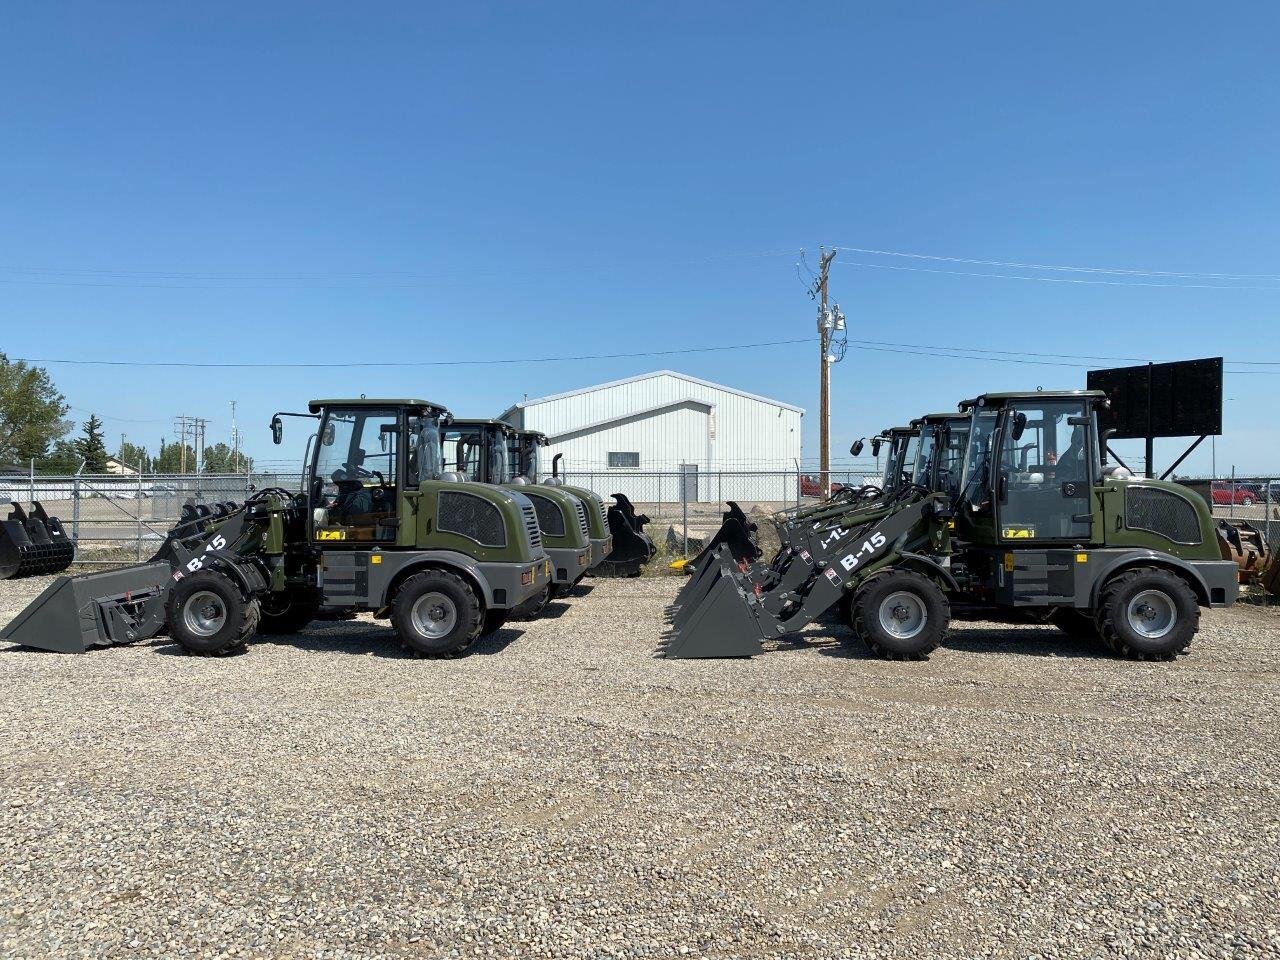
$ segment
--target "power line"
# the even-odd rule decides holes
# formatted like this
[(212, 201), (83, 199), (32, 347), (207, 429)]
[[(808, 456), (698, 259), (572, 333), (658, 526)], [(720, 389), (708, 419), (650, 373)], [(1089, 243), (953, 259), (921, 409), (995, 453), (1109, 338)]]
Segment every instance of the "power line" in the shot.
[(1046, 271), (1096, 273), (1118, 275), (1164, 277), (1192, 279), (1268, 280), (1280, 281), (1280, 274), (1250, 274), (1187, 272), (1110, 267), (1076, 266), (982, 259), (854, 247), (840, 247), (840, 249), (859, 253), (915, 259)]
[(1143, 287), (1177, 289), (1197, 289), (1231, 291), (1265, 291), (1280, 293), (1280, 286), (1173, 283), (1162, 283), (1142, 281), (1107, 280), (1094, 280), (1059, 277), (1043, 277), (1020, 275), (985, 273), (851, 261), (841, 261), (842, 266), (979, 278), (1030, 281), (1064, 284), (1087, 285), (1102, 285), (1122, 287)]
[(309, 363), (166, 361), (51, 358), (46, 359), (14, 357), (14, 361), (37, 364), (91, 365), (121, 367), (218, 368), (354, 368), (468, 366), (503, 365), (610, 359), (624, 359), (749, 349), (816, 342), (816, 337), (801, 338), (732, 345), (680, 348), (670, 350), (548, 357), (527, 357), (483, 359), (402, 361), (356, 361)]

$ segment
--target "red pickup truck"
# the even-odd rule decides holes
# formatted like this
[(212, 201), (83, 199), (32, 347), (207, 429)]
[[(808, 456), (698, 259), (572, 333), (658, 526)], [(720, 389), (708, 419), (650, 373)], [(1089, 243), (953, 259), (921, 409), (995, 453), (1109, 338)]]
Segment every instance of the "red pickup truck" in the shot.
[[(809, 497), (822, 497), (821, 485), (818, 477), (810, 475), (802, 475), (800, 479), (800, 492), (802, 496)], [(830, 483), (830, 493), (834, 493), (842, 489), (844, 485), (834, 481)]]

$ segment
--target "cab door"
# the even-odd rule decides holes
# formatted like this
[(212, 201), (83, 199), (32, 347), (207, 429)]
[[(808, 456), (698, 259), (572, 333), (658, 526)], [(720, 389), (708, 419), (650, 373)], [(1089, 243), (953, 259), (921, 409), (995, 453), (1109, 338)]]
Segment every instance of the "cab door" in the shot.
[(1047, 399), (1023, 401), (1006, 410), (998, 454), (996, 489), (998, 538), (1002, 542), (1027, 546), (1035, 544), (1088, 543), (1093, 535), (1092, 491), (1098, 472), (1091, 420), (1084, 402), (1072, 399)]
[(400, 522), (399, 509), (402, 464), (400, 455), (402, 428), (400, 412), (396, 409), (358, 408), (332, 408), (326, 411), (320, 430), (313, 463), (310, 518), (313, 540), (333, 547), (354, 547), (395, 543)]

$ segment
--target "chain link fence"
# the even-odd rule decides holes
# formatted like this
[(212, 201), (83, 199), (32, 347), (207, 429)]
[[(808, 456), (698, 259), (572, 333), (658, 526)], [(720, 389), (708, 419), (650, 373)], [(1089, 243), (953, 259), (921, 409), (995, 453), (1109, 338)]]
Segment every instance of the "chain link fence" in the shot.
[[(0, 502), (39, 500), (50, 514), (58, 517), (81, 546), (77, 562), (108, 564), (147, 559), (180, 516), (184, 503), (243, 502), (253, 491), (273, 486), (299, 491), (303, 477), (297, 472), (254, 472), (234, 475), (171, 474), (48, 476), (38, 474), (0, 475)], [(564, 482), (596, 491), (608, 504), (613, 493), (623, 494), (650, 520), (646, 530), (667, 556), (693, 555), (719, 527), (725, 502), (734, 501), (757, 522), (776, 512), (818, 501), (822, 493), (821, 476), (815, 471), (705, 471), (693, 467), (670, 471), (566, 470)], [(1227, 477), (1178, 480), (1211, 504), (1214, 517), (1248, 521), (1258, 527), (1269, 542), (1280, 535), (1280, 477)], [(830, 488), (881, 483), (880, 473), (869, 462), (866, 467), (830, 471)]]

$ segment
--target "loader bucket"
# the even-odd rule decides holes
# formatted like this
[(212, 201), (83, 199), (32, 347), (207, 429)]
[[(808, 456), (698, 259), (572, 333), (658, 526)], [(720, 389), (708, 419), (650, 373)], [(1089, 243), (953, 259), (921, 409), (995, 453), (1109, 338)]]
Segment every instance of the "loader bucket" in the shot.
[(749, 657), (762, 651), (762, 638), (760, 626), (751, 609), (751, 600), (738, 586), (734, 572), (717, 566), (717, 574), (705, 596), (696, 604), (682, 610), (671, 631), (664, 636), (658, 651), (661, 656), (674, 659)]
[(66, 569), (74, 559), (75, 541), (68, 536), (57, 518), (49, 516), (38, 501), (33, 501), (30, 515), (16, 502), (11, 502), (12, 509), (7, 519), (0, 521), (0, 579), (6, 579), (53, 573)]
[(146, 638), (136, 629), (142, 607), (163, 593), (173, 572), (167, 563), (149, 563), (73, 577), (60, 576), (0, 631), (0, 639), (24, 646), (59, 652), (83, 653), (93, 647), (104, 647)]
[(722, 546), (698, 560), (690, 578), (680, 589), (668, 610), (673, 611), (684, 608), (705, 595), (710, 585), (718, 575), (720, 569), (733, 564), (732, 555), (728, 548)]

